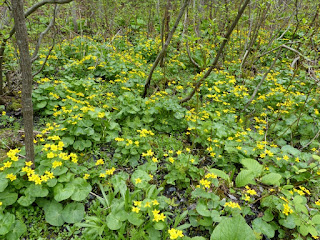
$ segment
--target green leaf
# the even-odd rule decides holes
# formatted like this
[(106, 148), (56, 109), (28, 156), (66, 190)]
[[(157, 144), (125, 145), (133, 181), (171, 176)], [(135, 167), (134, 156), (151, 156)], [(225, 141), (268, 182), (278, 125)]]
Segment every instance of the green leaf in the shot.
[(74, 202), (66, 205), (67, 206), (63, 209), (62, 214), (63, 220), (68, 223), (75, 223), (80, 222), (83, 218), (85, 214), (85, 209), (83, 204), (82, 203), (78, 203)]
[(262, 218), (264, 221), (269, 222), (273, 220), (274, 216), (271, 209), (269, 207), (264, 213), (263, 217)]
[(76, 140), (73, 144), (73, 148), (77, 150), (82, 151), (85, 149), (86, 145), (86, 144), (85, 140)]
[(226, 217), (222, 220), (213, 231), (210, 239), (213, 240), (245, 240), (243, 239), (250, 240), (254, 240), (256, 239), (253, 231), (242, 216), (238, 215), (231, 218)]
[(37, 198), (28, 195), (26, 196), (22, 196), (18, 199), (18, 203), (22, 206), (26, 207), (31, 205), (35, 200)]
[(59, 202), (63, 200), (67, 199), (73, 194), (75, 190), (75, 186), (71, 183), (67, 183), (65, 186), (61, 183), (58, 183), (54, 188), (54, 199)]
[(254, 177), (255, 177), (255, 173), (253, 171), (249, 170), (241, 170), (239, 174), (237, 176), (235, 181), (237, 186), (238, 187), (242, 187), (249, 184), (255, 184)]
[(14, 215), (7, 212), (4, 214), (0, 213), (0, 236), (3, 235), (7, 234), (13, 227), (15, 222), (15, 217)]
[[(132, 183), (137, 187), (140, 188), (144, 188), (148, 186), (149, 185), (148, 182), (151, 179), (148, 173), (142, 170), (137, 170), (132, 174), (131, 179)], [(137, 182), (137, 179), (140, 179), (141, 181), (142, 182)]]
[(154, 228), (157, 230), (163, 230), (166, 226), (167, 225), (163, 222), (158, 222), (154, 224)]
[(320, 225), (320, 214), (316, 214), (318, 215), (314, 215), (312, 218), (312, 222), (315, 224)]
[(84, 179), (82, 178), (76, 178), (71, 182), (75, 188), (75, 189), (71, 197), (72, 200), (77, 201), (81, 201), (85, 199), (91, 191), (92, 189), (91, 185)]
[(50, 224), (54, 226), (62, 226), (64, 222), (64, 220), (62, 216), (63, 207), (62, 204), (57, 202), (53, 200), (50, 204), (44, 207), (45, 215), (45, 220)]
[(279, 222), (281, 225), (285, 227), (290, 229), (294, 229), (296, 226), (293, 215), (292, 214), (290, 215), (285, 219), (280, 219)]
[(74, 137), (64, 137), (61, 139), (65, 146), (66, 147), (67, 147), (73, 144), (74, 142)]
[(208, 217), (211, 216), (211, 212), (208, 209), (206, 205), (207, 204), (202, 203), (204, 202), (199, 201), (196, 207), (197, 212), (202, 216)]
[(182, 119), (184, 117), (184, 113), (179, 112), (175, 112), (174, 115), (175, 118), (178, 119)]
[(299, 233), (300, 231), (301, 235), (306, 236), (309, 232), (308, 226), (304, 225), (301, 225), (299, 228)]
[(113, 213), (110, 213), (106, 218), (106, 222), (108, 227), (112, 230), (117, 230), (121, 228), (122, 224), (122, 222), (118, 219), (116, 217)]
[(218, 169), (212, 168), (213, 169), (209, 169), (209, 172), (214, 174), (221, 178), (230, 182), (230, 179), (229, 175), (222, 171)]
[(0, 175), (0, 192), (3, 192), (6, 188), (8, 186), (8, 182), (9, 180), (5, 177), (4, 173), (3, 175)]
[(262, 173), (263, 167), (259, 162), (253, 159), (247, 158), (243, 158), (245, 159), (241, 159), (240, 161), (243, 166), (249, 170), (250, 170), (255, 173), (255, 177), (261, 176), (259, 175)]
[(312, 155), (312, 158), (320, 162), (320, 156), (316, 155)]
[(9, 206), (13, 204), (17, 201), (18, 195), (17, 193), (12, 193), (8, 191), (3, 191), (5, 192), (0, 193), (0, 201), (2, 202), (3, 206)]
[(132, 224), (136, 226), (140, 226), (144, 221), (144, 220), (140, 218), (139, 214), (135, 213), (136, 212), (131, 212), (128, 216), (128, 221)]
[(30, 185), (29, 185), (25, 192), (25, 194), (33, 197), (45, 197), (47, 196), (49, 192), (47, 188), (41, 185), (38, 185), (32, 184)]
[(20, 239), (21, 235), (25, 233), (27, 230), (27, 228), (25, 224), (19, 220), (16, 220), (14, 225), (11, 231), (6, 235), (6, 239), (9, 240), (15, 240)]
[(267, 223), (261, 218), (257, 218), (252, 222), (252, 226), (255, 231), (259, 233), (265, 234), (268, 238), (273, 238), (275, 234), (275, 230), (273, 229), (272, 225), (271, 225)]
[(121, 172), (117, 174), (113, 176), (112, 175), (111, 182), (114, 187), (114, 192), (115, 196), (119, 191), (124, 199), (126, 194), (127, 189), (127, 185), (126, 182), (129, 177), (129, 175), (127, 173)]
[(294, 156), (298, 156), (302, 153), (297, 149), (295, 148), (290, 145), (286, 145), (281, 148), (282, 152), (287, 153), (289, 153)]
[(280, 185), (280, 181), (282, 177), (280, 174), (276, 173), (270, 173), (266, 175), (261, 178), (261, 182), (264, 184), (269, 185)]
[(43, 108), (47, 105), (47, 101), (44, 101), (40, 102), (36, 104), (36, 108), (39, 109)]

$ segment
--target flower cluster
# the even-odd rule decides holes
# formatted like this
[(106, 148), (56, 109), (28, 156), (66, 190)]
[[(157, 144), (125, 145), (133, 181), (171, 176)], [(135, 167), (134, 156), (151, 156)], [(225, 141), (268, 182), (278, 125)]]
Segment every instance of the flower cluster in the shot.
[(176, 239), (180, 237), (183, 237), (184, 236), (182, 230), (179, 230), (172, 228), (168, 230), (168, 232), (170, 235), (170, 239)]

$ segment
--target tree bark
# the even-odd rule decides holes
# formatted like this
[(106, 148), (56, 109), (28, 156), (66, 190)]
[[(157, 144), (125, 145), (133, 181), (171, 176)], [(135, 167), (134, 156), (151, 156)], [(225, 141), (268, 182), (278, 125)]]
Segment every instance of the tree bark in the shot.
[[(11, 30), (8, 38), (3, 38), (2, 41), (0, 48), (0, 95), (4, 94), (3, 93), (3, 65), (4, 59), (3, 61), (5, 48), (6, 46), (6, 42), (12, 37), (15, 32), (15, 25)], [(25, 14), (24, 13), (25, 18), (26, 18), (37, 10), (37, 9), (46, 4), (63, 4), (72, 2), (74, 0), (44, 0), (35, 4), (27, 10)]]
[(183, 6), (180, 11), (179, 15), (173, 27), (168, 35), (168, 37), (161, 51), (158, 55), (151, 69), (148, 77), (146, 81), (144, 89), (143, 98), (145, 98), (146, 97), (148, 88), (149, 88), (153, 73), (155, 69), (164, 55), (168, 47), (174, 33), (181, 19), (186, 8), (187, 7), (190, 0), (186, 0)]
[(28, 40), (28, 36), (25, 19), (25, 15), (23, 9), (23, 0), (12, 0), (12, 10), (14, 19), (14, 23), (16, 31), (16, 38), (20, 53), (20, 65), (22, 76), (22, 107), (25, 136), (26, 161), (31, 161), (34, 163), (33, 122), (33, 116), (32, 93), (32, 80), (33, 82), (31, 67), (31, 59), (29, 51)]

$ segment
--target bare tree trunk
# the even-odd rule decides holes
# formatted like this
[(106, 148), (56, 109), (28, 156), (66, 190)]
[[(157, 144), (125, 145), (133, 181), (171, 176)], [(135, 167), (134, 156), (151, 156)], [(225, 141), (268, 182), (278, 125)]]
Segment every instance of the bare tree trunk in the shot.
[(28, 38), (27, 30), (25, 21), (25, 17), (23, 9), (23, 0), (12, 0), (12, 10), (14, 19), (14, 23), (16, 31), (16, 38), (20, 53), (20, 66), (22, 74), (22, 106), (25, 137), (26, 160), (34, 162), (34, 154), (33, 131), (33, 116), (32, 93), (32, 80), (33, 82), (31, 67), (31, 58), (29, 53)]
[(78, 29), (77, 18), (76, 6), (76, 2), (72, 2), (71, 6), (72, 10), (71, 8), (72, 14), (72, 19), (74, 28), (74, 32), (77, 33), (78, 33)]
[(148, 88), (149, 88), (153, 73), (155, 69), (164, 55), (168, 47), (174, 33), (182, 17), (184, 12), (188, 5), (190, 0), (186, 0), (183, 6), (180, 11), (179, 15), (177, 18), (175, 23), (173, 27), (168, 35), (168, 37), (163, 47), (161, 52), (158, 55), (151, 69), (148, 77), (145, 84), (143, 96), (144, 98), (146, 97)]
[[(162, 32), (161, 35), (162, 46), (163, 48), (164, 44), (168, 38), (169, 33), (170, 29), (169, 30), (170, 22), (170, 12), (169, 12), (171, 8), (171, 0), (167, 0), (167, 4), (166, 4), (164, 17), (163, 22)], [(165, 62), (166, 52), (164, 52), (163, 56), (160, 62), (160, 67), (164, 68), (165, 66)]]
[[(0, 50), (0, 95), (4, 94), (3, 93), (3, 69), (4, 57), (4, 53), (6, 46), (6, 42), (12, 37), (15, 32), (15, 27), (13, 27), (10, 32), (8, 37), (7, 38), (3, 38), (1, 43)], [(25, 18), (32, 14), (39, 8), (44, 5), (49, 4), (62, 4), (69, 3), (74, 0), (44, 0), (40, 2), (38, 2), (30, 7), (26, 12), (24, 15)]]

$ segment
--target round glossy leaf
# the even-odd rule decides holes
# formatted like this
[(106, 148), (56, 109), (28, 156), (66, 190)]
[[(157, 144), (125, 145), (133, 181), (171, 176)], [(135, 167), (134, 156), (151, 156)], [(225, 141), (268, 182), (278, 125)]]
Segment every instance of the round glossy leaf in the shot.
[(85, 213), (85, 209), (83, 204), (74, 202), (66, 205), (62, 212), (62, 216), (65, 222), (70, 223), (75, 223), (80, 222), (83, 218)]
[(44, 208), (45, 212), (45, 220), (50, 224), (54, 226), (62, 226), (64, 222), (64, 220), (62, 216), (63, 207), (62, 204), (59, 203), (55, 201), (51, 201), (49, 205)]
[(91, 185), (84, 179), (82, 178), (77, 178), (73, 180), (72, 183), (75, 188), (75, 189), (71, 197), (72, 200), (77, 201), (81, 201), (85, 199), (91, 191), (92, 189)]
[(59, 202), (63, 200), (67, 199), (73, 194), (75, 190), (75, 186), (73, 184), (69, 183), (67, 183), (64, 187), (63, 184), (59, 183), (54, 188), (54, 199)]

